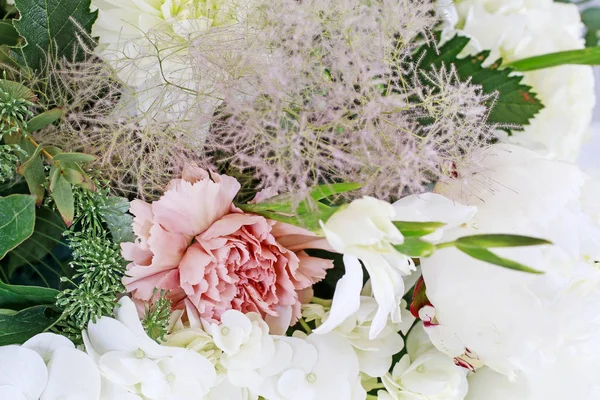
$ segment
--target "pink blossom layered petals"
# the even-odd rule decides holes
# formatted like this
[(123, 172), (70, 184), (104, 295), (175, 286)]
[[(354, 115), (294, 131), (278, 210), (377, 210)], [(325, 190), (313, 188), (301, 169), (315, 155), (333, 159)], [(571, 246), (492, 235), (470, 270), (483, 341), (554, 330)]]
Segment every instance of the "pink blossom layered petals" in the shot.
[(293, 277), (296, 282), (296, 290), (302, 290), (310, 287), (314, 284), (324, 279), (326, 275), (327, 270), (333, 268), (333, 262), (334, 261), (310, 256), (303, 251), (297, 253), (299, 260), (299, 268), (293, 272)]
[(173, 269), (169, 271), (164, 271), (153, 274), (140, 277), (133, 277), (127, 276), (123, 278), (123, 283), (126, 287), (128, 292), (132, 293), (132, 296), (137, 299), (147, 301), (151, 300), (157, 289), (160, 290), (169, 291), (169, 296), (176, 296), (177, 292), (181, 292), (179, 281), (179, 269)]
[(182, 234), (176, 233), (172, 233), (166, 230), (160, 224), (154, 224), (150, 230), (150, 237), (148, 240), (148, 245), (153, 254), (151, 266), (158, 268), (162, 268), (166, 269), (170, 268), (174, 268), (178, 266), (189, 244), (188, 238)]
[(171, 183), (169, 190), (157, 201), (153, 202), (152, 207), (156, 223), (161, 224), (167, 231), (184, 234), (193, 237), (203, 232), (232, 209), (232, 202), (240, 187), (239, 183), (233, 178), (226, 176), (220, 176), (216, 174), (211, 174), (212, 179), (206, 178), (193, 183), (183, 180), (176, 180)]
[(136, 236), (139, 238), (140, 248), (147, 249), (147, 241), (150, 236), (150, 230), (153, 224), (153, 219), (152, 206), (149, 204), (140, 200), (131, 200), (129, 212), (134, 215), (133, 224), (133, 230)]
[(320, 249), (334, 252), (335, 251), (329, 244), (325, 237), (320, 237), (306, 229), (289, 224), (278, 222), (272, 227), (272, 234), (282, 246), (292, 251), (295, 251), (309, 249)]
[(143, 265), (150, 265), (152, 261), (153, 253), (149, 250), (144, 250), (139, 243), (125, 242), (121, 244), (121, 250), (123, 258), (128, 261), (132, 261), (134, 264)]

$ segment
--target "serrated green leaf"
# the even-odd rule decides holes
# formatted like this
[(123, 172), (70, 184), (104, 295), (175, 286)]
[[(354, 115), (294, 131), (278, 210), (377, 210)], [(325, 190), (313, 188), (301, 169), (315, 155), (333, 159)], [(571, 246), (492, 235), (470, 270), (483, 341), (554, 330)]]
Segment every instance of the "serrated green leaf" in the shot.
[(55, 161), (75, 163), (81, 162), (86, 163), (95, 161), (96, 157), (88, 154), (72, 152), (73, 153), (59, 153), (53, 156)]
[(544, 274), (542, 272), (512, 260), (501, 257), (486, 249), (477, 247), (467, 246), (456, 244), (456, 248), (468, 255), (476, 259), (509, 269), (535, 274)]
[(119, 197), (108, 197), (104, 203), (100, 208), (99, 212), (111, 234), (113, 241), (117, 243), (128, 242), (132, 242), (136, 239), (132, 227), (133, 219), (133, 215), (128, 214), (129, 206), (129, 202), (127, 199)]
[(57, 246), (62, 239), (63, 232), (67, 229), (60, 216), (57, 212), (47, 207), (41, 207), (36, 212), (35, 227), (32, 235), (7, 255), (7, 265), (9, 274), (16, 269), (28, 263), (36, 263), (41, 260)]
[(0, 308), (11, 309), (17, 311), (30, 307), (38, 305), (53, 305), (56, 301), (59, 291), (54, 289), (41, 287), (31, 286), (10, 285), (0, 281)]
[(407, 256), (412, 257), (427, 257), (432, 255), (436, 251), (436, 246), (428, 242), (413, 237), (404, 238), (406, 239), (403, 244), (393, 246), (397, 251)]
[(558, 52), (545, 54), (538, 56), (532, 57), (511, 62), (508, 66), (518, 71), (523, 72), (542, 69), (564, 65), (600, 65), (600, 47), (589, 47), (584, 49)]
[(0, 346), (15, 344), (21, 344), (37, 334), (44, 332), (47, 329), (58, 319), (58, 314), (52, 311), (51, 307), (41, 305), (28, 308), (18, 312), (14, 313), (7, 310), (0, 314)]
[(77, 61), (84, 59), (85, 53), (78, 42), (78, 38), (86, 42), (91, 48), (91, 28), (97, 17), (97, 11), (90, 12), (91, 0), (15, 0), (15, 5), (19, 12), (20, 18), (14, 21), (15, 28), (26, 41), (25, 45), (12, 51), (13, 57), (22, 65), (34, 69), (43, 69), (46, 63), (48, 54), (59, 58), (66, 57), (70, 60)]
[(70, 227), (74, 218), (74, 199), (72, 187), (70, 183), (65, 178), (57, 168), (58, 174), (53, 175), (57, 177), (53, 180), (53, 187), (51, 190), (51, 195), (60, 213), (63, 220), (68, 227)]
[(46, 111), (38, 115), (27, 122), (27, 132), (33, 132), (42, 129), (56, 121), (62, 117), (63, 113), (63, 109), (58, 107), (53, 109)]
[(18, 44), (20, 36), (14, 27), (11, 22), (5, 21), (0, 21), (0, 45), (16, 46)]
[(0, 198), (0, 259), (4, 258), (7, 253), (16, 247), (32, 235), (35, 223), (35, 200), (33, 196), (16, 194)]
[(447, 224), (438, 222), (423, 222), (401, 221), (392, 221), (398, 230), (406, 237), (421, 237), (432, 233), (436, 231)]
[(455, 243), (464, 246), (487, 248), (518, 247), (525, 246), (534, 246), (539, 245), (552, 244), (551, 242), (544, 239), (536, 238), (525, 236), (505, 234), (483, 234), (479, 235), (466, 236), (456, 239)]
[[(458, 76), (462, 81), (470, 80), (473, 84), (481, 85), (483, 92), (488, 94), (498, 93), (496, 101), (490, 100), (488, 106), (493, 107), (488, 118), (488, 122), (504, 126), (527, 125), (532, 118), (544, 107), (531, 90), (531, 87), (521, 83), (523, 77), (512, 74), (514, 70), (510, 68), (501, 68), (501, 59), (488, 67), (483, 67), (483, 62), (489, 57), (489, 51), (485, 51), (475, 55), (458, 58), (458, 56), (470, 41), (467, 37), (456, 36), (437, 49), (434, 44), (424, 45), (415, 58), (421, 60), (420, 66), (425, 71), (444, 66), (454, 65)], [(427, 81), (422, 83), (428, 85)]]

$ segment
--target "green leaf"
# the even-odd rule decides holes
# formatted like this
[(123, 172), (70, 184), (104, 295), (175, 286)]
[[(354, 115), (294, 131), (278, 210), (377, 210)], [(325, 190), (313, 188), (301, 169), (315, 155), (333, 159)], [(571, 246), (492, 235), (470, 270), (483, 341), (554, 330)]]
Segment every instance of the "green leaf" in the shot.
[(36, 160), (39, 159), (40, 154), (43, 149), (41, 145), (36, 147), (33, 153), (28, 160), (21, 164), (17, 170), (17, 172), (21, 175), (25, 175), (26, 171), (31, 168), (35, 168)]
[(99, 212), (110, 232), (112, 237), (112, 240), (117, 243), (126, 242), (132, 242), (136, 239), (132, 227), (133, 219), (133, 215), (128, 214), (129, 206), (129, 202), (127, 199), (119, 197), (108, 197), (104, 203), (100, 208)]
[(56, 302), (56, 298), (59, 292), (58, 290), (48, 288), (32, 286), (23, 286), (6, 284), (0, 281), (0, 308), (5, 308), (19, 311), (32, 306), (41, 305), (52, 305)]
[(58, 212), (46, 207), (41, 207), (36, 212), (35, 226), (33, 234), (16, 248), (7, 255), (8, 262), (7, 265), (9, 275), (18, 268), (29, 263), (36, 263), (41, 260), (57, 246), (62, 239), (66, 227)]
[(592, 7), (586, 9), (581, 13), (581, 17), (582, 21), (586, 27), (586, 33), (585, 37), (586, 41), (586, 47), (596, 47), (599, 43), (599, 36), (598, 34), (600, 30), (600, 7)]
[(37, 334), (44, 332), (47, 329), (58, 319), (57, 313), (53, 313), (51, 307), (41, 305), (28, 308), (15, 313), (5, 309), (0, 315), (0, 346), (15, 344), (21, 344)]
[(348, 192), (360, 189), (362, 185), (358, 183), (333, 183), (335, 184), (322, 185), (316, 186), (310, 193), (311, 197), (315, 200), (321, 200), (330, 196)]
[[(24, 176), (29, 188), (31, 194), (35, 196), (37, 205), (40, 205), (43, 200), (45, 193), (45, 186), (46, 178), (43, 161), (42, 161), (41, 157), (31, 158), (29, 165), (24, 172)], [(22, 138), (20, 145), (29, 155), (36, 152), (36, 147), (26, 139)]]
[(34, 229), (35, 219), (35, 200), (33, 196), (16, 194), (0, 198), (0, 259), (4, 258), (6, 254), (32, 235)]
[(82, 162), (84, 163), (96, 161), (96, 157), (88, 154), (72, 152), (73, 153), (59, 153), (53, 156), (55, 161), (66, 162)]
[(0, 45), (16, 46), (18, 44), (20, 36), (14, 27), (11, 22), (5, 21), (0, 21)]
[(66, 57), (70, 60), (79, 61), (85, 57), (85, 52), (78, 42), (78, 38), (84, 41), (91, 46), (91, 28), (97, 17), (97, 11), (90, 12), (91, 0), (15, 0), (15, 4), (19, 12), (20, 18), (14, 21), (15, 28), (27, 42), (23, 47), (13, 50), (14, 58), (22, 65), (34, 69), (43, 69), (46, 63), (48, 54), (59, 58)]
[(59, 169), (55, 169), (58, 173), (55, 172), (53, 175), (51, 195), (60, 213), (63, 220), (68, 227), (70, 227), (74, 218), (74, 199), (72, 187), (71, 185), (61, 173)]
[(58, 107), (53, 109), (46, 111), (38, 115), (27, 122), (27, 132), (33, 132), (42, 129), (60, 119), (63, 114), (63, 109)]
[[(501, 59), (488, 67), (483, 67), (483, 62), (489, 57), (489, 51), (484, 51), (475, 55), (458, 58), (458, 56), (469, 42), (469, 38), (456, 36), (437, 49), (434, 43), (426, 45), (417, 53), (415, 59), (422, 57), (420, 65), (425, 72), (434, 68), (438, 69), (445, 65), (454, 64), (459, 78), (463, 81), (470, 80), (473, 84), (481, 85), (483, 92), (487, 94), (497, 93), (496, 101), (490, 100), (488, 105), (492, 108), (487, 121), (503, 126), (527, 125), (532, 118), (544, 107), (528, 86), (521, 83), (523, 76), (514, 76), (512, 68), (501, 68)], [(424, 80), (423, 85), (432, 85)]]
[(563, 65), (600, 65), (600, 47), (590, 47), (583, 49), (566, 51), (551, 53), (519, 60), (510, 63), (508, 66), (514, 69), (522, 72), (543, 69)]
[(436, 251), (436, 246), (428, 242), (415, 238), (407, 237), (403, 244), (398, 245), (394, 245), (394, 248), (401, 253), (410, 257), (427, 257), (432, 255)]
[(406, 237), (419, 237), (427, 235), (432, 233), (436, 231), (447, 224), (439, 222), (423, 222), (401, 221), (393, 221), (393, 223), (400, 232)]
[(543, 272), (531, 268), (515, 261), (504, 258), (497, 255), (488, 250), (483, 248), (461, 245), (457, 243), (456, 248), (468, 255), (476, 259), (509, 269), (530, 273), (535, 274), (542, 274)]
[(458, 238), (455, 242), (457, 245), (466, 246), (485, 248), (516, 247), (552, 244), (552, 243), (544, 239), (536, 238), (525, 236), (505, 234), (483, 234), (479, 235), (475, 235)]
[(17, 99), (21, 99), (33, 102), (37, 101), (37, 98), (33, 91), (28, 88), (20, 83), (4, 79), (0, 79), (0, 90), (9, 93), (11, 97)]

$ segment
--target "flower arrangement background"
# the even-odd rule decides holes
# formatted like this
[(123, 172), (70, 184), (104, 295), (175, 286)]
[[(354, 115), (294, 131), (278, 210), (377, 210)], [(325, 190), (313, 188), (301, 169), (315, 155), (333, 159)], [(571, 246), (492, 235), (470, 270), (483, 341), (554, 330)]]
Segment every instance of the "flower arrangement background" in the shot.
[(587, 131), (595, 99), (591, 67), (600, 61), (596, 34), (600, 17), (593, 7), (580, 14), (575, 5), (547, 1), (462, 0), (457, 3), (386, 0), (222, 0), (142, 1), (0, 0), (0, 250), (0, 399), (173, 400), (178, 399), (507, 400), (597, 399), (600, 332), (598, 328), (600, 221), (597, 182), (574, 164)]

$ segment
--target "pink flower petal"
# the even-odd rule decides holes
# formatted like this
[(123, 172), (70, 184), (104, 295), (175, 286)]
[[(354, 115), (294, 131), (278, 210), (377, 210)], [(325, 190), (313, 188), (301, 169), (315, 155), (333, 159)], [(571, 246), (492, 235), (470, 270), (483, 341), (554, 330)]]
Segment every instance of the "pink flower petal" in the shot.
[(317, 235), (310, 231), (293, 225), (280, 222), (277, 222), (272, 228), (271, 233), (278, 243), (289, 250), (294, 251), (309, 249), (320, 249), (334, 252), (334, 250), (328, 243), (326, 238), (317, 236)]

